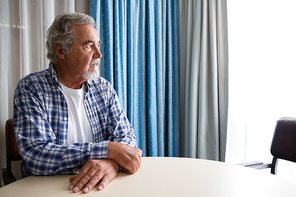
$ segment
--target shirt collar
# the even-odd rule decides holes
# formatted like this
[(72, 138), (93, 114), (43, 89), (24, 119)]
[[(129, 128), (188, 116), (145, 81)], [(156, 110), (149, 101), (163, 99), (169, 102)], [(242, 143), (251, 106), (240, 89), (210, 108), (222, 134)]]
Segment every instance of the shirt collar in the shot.
[[(58, 79), (57, 74), (53, 66), (52, 62), (50, 62), (49, 65), (49, 69), (52, 77), (55, 82), (57, 83), (60, 88), (61, 86), (61, 84)], [(90, 87), (90, 85), (89, 81), (85, 81), (87, 82), (84, 82), (86, 86), (86, 91), (87, 93)]]

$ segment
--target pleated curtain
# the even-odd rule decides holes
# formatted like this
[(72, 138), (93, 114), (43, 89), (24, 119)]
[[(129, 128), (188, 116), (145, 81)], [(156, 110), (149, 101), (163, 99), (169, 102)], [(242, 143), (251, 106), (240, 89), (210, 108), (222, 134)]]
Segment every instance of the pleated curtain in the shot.
[(179, 73), (180, 65), (179, 4), (179, 0), (158, 0), (154, 1), (150, 0), (145, 1), (141, 0), (91, 0), (90, 5), (90, 15), (96, 20), (96, 26), (101, 42), (100, 49), (103, 56), (100, 67), (101, 76), (105, 78), (112, 83), (116, 90), (127, 115), (134, 129), (138, 143), (138, 147), (143, 150), (143, 156), (179, 156)]
[(185, 131), (180, 134), (180, 155), (188, 157), (224, 161), (225, 157), (227, 132), (228, 106), (228, 45), (226, 0), (201, 0), (189, 1), (180, 1), (181, 21), (181, 78), (180, 130)]

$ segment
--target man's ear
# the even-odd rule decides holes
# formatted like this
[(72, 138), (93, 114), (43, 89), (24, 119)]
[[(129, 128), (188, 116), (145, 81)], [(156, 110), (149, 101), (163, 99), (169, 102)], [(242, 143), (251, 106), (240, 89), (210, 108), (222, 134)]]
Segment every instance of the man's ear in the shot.
[(54, 47), (54, 51), (56, 55), (59, 59), (64, 59), (64, 54), (62, 50), (61, 45), (57, 42), (55, 42), (53, 46)]

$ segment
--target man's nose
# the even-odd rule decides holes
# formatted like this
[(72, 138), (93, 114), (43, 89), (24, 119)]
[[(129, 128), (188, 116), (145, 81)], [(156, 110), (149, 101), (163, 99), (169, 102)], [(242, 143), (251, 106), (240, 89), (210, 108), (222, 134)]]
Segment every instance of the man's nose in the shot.
[(95, 46), (94, 48), (94, 52), (93, 57), (96, 58), (101, 58), (102, 56), (102, 55), (98, 47), (99, 46)]

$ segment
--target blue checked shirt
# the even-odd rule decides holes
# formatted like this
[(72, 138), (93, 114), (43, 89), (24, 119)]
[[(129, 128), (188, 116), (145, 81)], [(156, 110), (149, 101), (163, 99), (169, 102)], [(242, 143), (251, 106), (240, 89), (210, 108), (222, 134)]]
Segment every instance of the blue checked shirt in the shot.
[(101, 77), (97, 79), (86, 82), (87, 88), (84, 97), (85, 108), (93, 134), (94, 143), (84, 142), (67, 145), (68, 119), (68, 110), (62, 89), (52, 64), (50, 64), (48, 69), (37, 73), (30, 74), (22, 79), (17, 86), (14, 97), (14, 128), (19, 148), (23, 161), (21, 165), (22, 177), (32, 175), (48, 175), (76, 173), (89, 159), (98, 159), (107, 158), (108, 141), (118, 142), (135, 147), (136, 147), (136, 141), (133, 129), (128, 120), (121, 106), (117, 95), (111, 84)]

